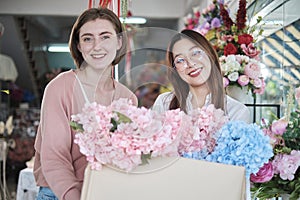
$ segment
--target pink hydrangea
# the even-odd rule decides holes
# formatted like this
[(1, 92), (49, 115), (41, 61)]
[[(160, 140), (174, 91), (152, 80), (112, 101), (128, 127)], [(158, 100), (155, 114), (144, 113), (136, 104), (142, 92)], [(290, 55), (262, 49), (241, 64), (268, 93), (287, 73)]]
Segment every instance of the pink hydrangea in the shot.
[(228, 122), (228, 118), (225, 116), (224, 111), (220, 109), (216, 109), (212, 103), (206, 107), (196, 109), (192, 111), (189, 115), (185, 115), (183, 119), (184, 123), (182, 125), (181, 130), (181, 137), (179, 147), (179, 152), (180, 154), (192, 152), (196, 152), (203, 151), (212, 152), (215, 146), (216, 138), (216, 134), (219, 129), (227, 122)]
[(290, 181), (294, 179), (294, 175), (296, 171), (300, 165), (300, 151), (292, 150), (290, 154), (277, 154), (272, 162), (272, 164), (274, 168), (274, 172), (275, 174), (279, 174), (280, 178), (284, 180), (290, 180)]
[[(87, 104), (83, 108), (82, 112), (76, 115), (72, 115), (72, 121), (82, 125), (83, 131), (79, 131), (75, 134), (75, 138), (74, 142), (79, 145), (81, 153), (85, 155), (92, 168), (99, 170), (106, 164), (114, 166), (127, 171), (130, 171), (142, 163), (141, 158), (142, 154), (151, 154), (152, 157), (161, 156), (178, 156), (177, 148), (179, 144), (179, 131), (181, 127), (181, 123), (183, 112), (176, 110), (170, 110), (160, 114), (152, 110), (143, 107), (139, 108), (133, 105), (130, 100), (121, 98), (110, 105), (106, 107), (95, 103)], [(117, 128), (112, 131), (113, 124), (111, 122), (112, 119), (118, 122)]]

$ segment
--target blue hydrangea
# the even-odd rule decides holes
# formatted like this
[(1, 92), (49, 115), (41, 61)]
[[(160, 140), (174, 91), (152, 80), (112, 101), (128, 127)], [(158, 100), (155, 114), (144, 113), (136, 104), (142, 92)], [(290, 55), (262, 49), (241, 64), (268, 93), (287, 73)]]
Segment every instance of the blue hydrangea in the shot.
[(182, 157), (194, 159), (198, 160), (202, 160), (206, 158), (205, 157), (208, 155), (208, 151), (207, 150), (203, 150), (199, 152), (192, 152), (184, 153), (182, 156)]
[(183, 155), (183, 157), (220, 163), (233, 165), (240, 166), (244, 166), (246, 170), (246, 175), (249, 179), (251, 173), (257, 173), (260, 167), (262, 167), (265, 162), (266, 164), (273, 155), (273, 150), (270, 144), (269, 137), (265, 135), (258, 125), (254, 124), (248, 124), (242, 121), (231, 121), (223, 126), (219, 131), (219, 136), (217, 140), (217, 144), (214, 150), (211, 154), (205, 155), (205, 152), (197, 152), (187, 153)]

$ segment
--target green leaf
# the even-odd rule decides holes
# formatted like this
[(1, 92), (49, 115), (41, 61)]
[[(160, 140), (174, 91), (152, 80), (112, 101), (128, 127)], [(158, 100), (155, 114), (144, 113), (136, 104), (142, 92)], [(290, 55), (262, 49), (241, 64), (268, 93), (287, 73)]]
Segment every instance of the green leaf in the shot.
[(118, 117), (118, 120), (117, 120), (113, 118), (111, 118), (111, 124), (114, 126), (109, 130), (112, 132), (114, 132), (117, 128), (118, 125), (122, 123), (130, 123), (133, 121), (130, 118), (123, 114), (119, 112), (115, 111), (113, 112), (116, 113)]
[(82, 124), (76, 123), (78, 122), (71, 121), (70, 124), (71, 128), (75, 131), (82, 132), (84, 131)]
[(288, 126), (285, 133), (284, 132), (283, 136), (286, 146), (292, 149), (296, 150), (300, 150), (300, 144), (299, 146), (300, 140), (300, 111), (296, 110), (297, 111), (291, 112)]
[(111, 118), (111, 123), (113, 126), (110, 130), (110, 132), (113, 132), (117, 129), (118, 123), (114, 118)]
[(149, 161), (147, 161), (151, 159), (151, 153), (147, 154), (143, 154), (143, 152), (141, 156), (142, 164), (141, 165), (149, 164)]
[(258, 16), (256, 20), (257, 22), (258, 25), (262, 20), (263, 19), (262, 16)]
[(118, 122), (118, 124), (123, 123), (131, 123), (132, 121), (130, 118), (123, 114), (119, 112), (115, 111), (114, 111), (117, 115), (119, 119)]

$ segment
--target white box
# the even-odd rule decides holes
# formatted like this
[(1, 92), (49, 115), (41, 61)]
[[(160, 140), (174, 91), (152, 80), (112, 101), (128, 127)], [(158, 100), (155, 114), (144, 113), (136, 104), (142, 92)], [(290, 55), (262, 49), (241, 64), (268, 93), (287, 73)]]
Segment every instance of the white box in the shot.
[(86, 169), (81, 197), (81, 200), (170, 200), (243, 200), (246, 198), (245, 189), (245, 168), (243, 167), (222, 164), (176, 157), (177, 158), (170, 157), (168, 158), (157, 158), (151, 159), (149, 164), (140, 166), (133, 171), (128, 173), (105, 165), (101, 171), (91, 170), (89, 165)]

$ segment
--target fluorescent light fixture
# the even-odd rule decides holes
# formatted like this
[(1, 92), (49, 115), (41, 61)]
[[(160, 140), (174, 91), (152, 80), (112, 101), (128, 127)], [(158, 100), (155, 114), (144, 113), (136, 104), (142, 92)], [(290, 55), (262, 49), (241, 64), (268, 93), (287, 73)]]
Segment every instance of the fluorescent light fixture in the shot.
[(119, 18), (122, 23), (131, 24), (144, 24), (148, 21), (144, 18), (140, 17), (133, 17), (123, 18), (121, 17)]
[(48, 46), (47, 50), (50, 52), (70, 52), (68, 44), (52, 44)]

